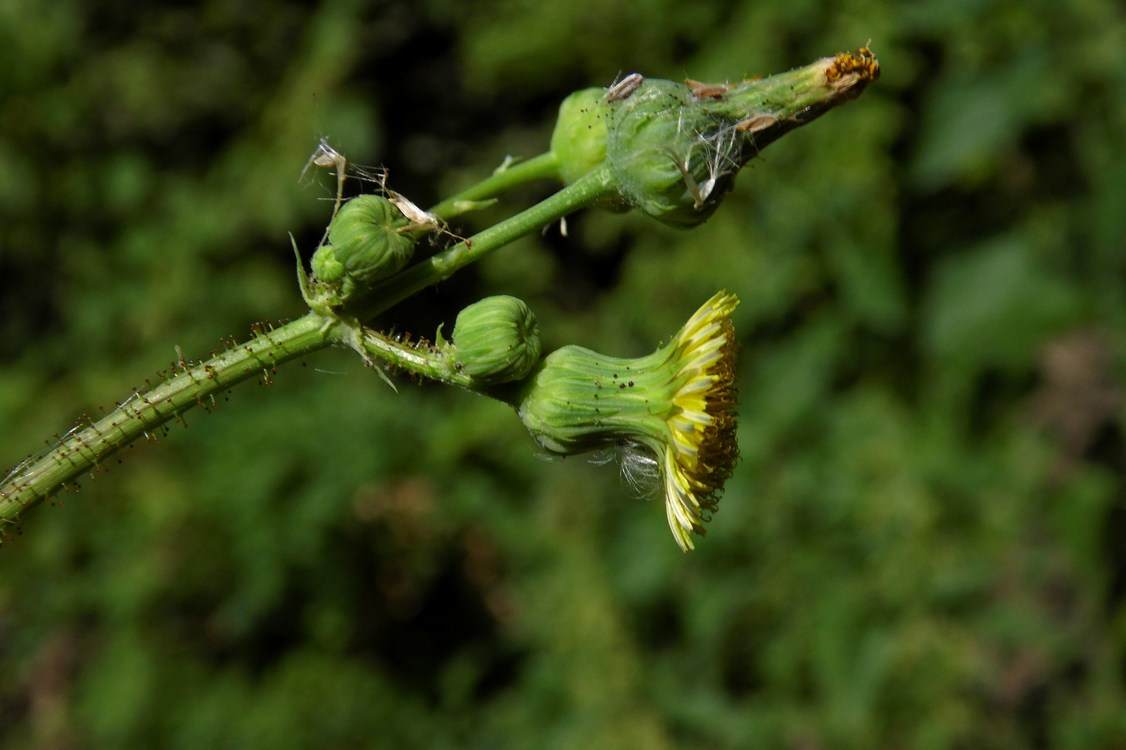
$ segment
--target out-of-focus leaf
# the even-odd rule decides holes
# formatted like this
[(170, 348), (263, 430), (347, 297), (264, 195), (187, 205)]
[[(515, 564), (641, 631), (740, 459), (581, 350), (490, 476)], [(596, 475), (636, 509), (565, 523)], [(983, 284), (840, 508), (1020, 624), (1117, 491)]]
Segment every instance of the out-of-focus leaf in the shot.
[(1052, 334), (1057, 333), (1076, 320), (1083, 307), (1081, 296), (1066, 280), (1054, 275), (1038, 262), (1030, 245), (1014, 237), (997, 239), (952, 257), (936, 268), (934, 280), (925, 304), (928, 326), (926, 337), (928, 351), (934, 359), (954, 367), (982, 367), (1027, 368), (1032, 364), (1036, 352)]

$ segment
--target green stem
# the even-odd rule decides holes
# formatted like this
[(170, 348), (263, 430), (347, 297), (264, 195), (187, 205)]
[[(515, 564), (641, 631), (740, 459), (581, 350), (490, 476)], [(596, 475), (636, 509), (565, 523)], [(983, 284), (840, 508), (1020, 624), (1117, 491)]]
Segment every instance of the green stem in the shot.
[[(469, 378), (438, 354), (424, 349), (415, 350), (362, 327), (348, 314), (335, 319), (314, 311), (305, 317), (253, 338), (200, 364), (182, 362), (182, 371), (147, 392), (135, 394), (108, 416), (68, 433), (53, 449), (16, 467), (0, 484), (0, 527), (14, 522), (26, 511), (83, 474), (97, 472), (103, 459), (197, 405), (205, 405), (215, 394), (264, 371), (268, 374), (275, 366), (336, 343), (350, 346), (371, 359), (380, 359), (415, 374), (476, 390)], [(610, 192), (610, 173), (598, 169), (550, 198), (399, 274), (368, 297), (375, 300), (366, 316), (374, 315), (513, 240), (585, 206)], [(538, 158), (499, 173), (463, 195), (480, 195), (482, 190), (512, 183), (513, 175), (498, 179), (512, 171), (521, 180), (548, 168), (548, 160)]]
[(457, 367), (453, 358), (425, 343), (415, 346), (397, 341), (386, 335), (369, 328), (362, 327), (356, 343), (363, 355), (371, 359), (379, 359), (414, 375), (480, 392), (474, 385), (472, 379)]
[(603, 164), (580, 179), (537, 204), (415, 265), (377, 285), (354, 304), (350, 305), (359, 321), (368, 320), (421, 290), (445, 279), (464, 266), (528, 233), (535, 231), (599, 200), (616, 194), (613, 178), (607, 166)]
[(430, 209), (431, 213), (442, 219), (449, 219), (462, 213), (472, 207), (474, 203), (491, 198), (515, 187), (538, 180), (559, 179), (558, 159), (553, 152), (548, 152), (530, 159), (499, 168), (489, 177), (463, 191), (440, 202)]
[(23, 463), (10, 473), (0, 486), (0, 526), (14, 522), (21, 514), (81, 475), (97, 471), (103, 459), (197, 405), (205, 405), (215, 394), (265, 371), (267, 379), (274, 366), (346, 339), (346, 332), (319, 314), (310, 313), (301, 318), (268, 332), (259, 332), (255, 337), (203, 362), (195, 363), (181, 362), (181, 371), (145, 393), (135, 393), (109, 415), (69, 433), (47, 453)]

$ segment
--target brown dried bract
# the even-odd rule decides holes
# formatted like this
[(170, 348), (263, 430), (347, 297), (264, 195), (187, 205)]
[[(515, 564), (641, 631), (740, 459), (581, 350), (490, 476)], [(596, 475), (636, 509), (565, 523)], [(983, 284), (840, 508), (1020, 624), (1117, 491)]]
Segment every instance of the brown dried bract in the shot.
[(766, 129), (772, 126), (777, 122), (777, 118), (773, 115), (767, 114), (759, 114), (751, 116), (740, 121), (735, 126), (736, 131), (749, 135)]
[(685, 83), (689, 88), (693, 97), (697, 99), (721, 99), (730, 89), (729, 84), (708, 84), (691, 79), (685, 79)]

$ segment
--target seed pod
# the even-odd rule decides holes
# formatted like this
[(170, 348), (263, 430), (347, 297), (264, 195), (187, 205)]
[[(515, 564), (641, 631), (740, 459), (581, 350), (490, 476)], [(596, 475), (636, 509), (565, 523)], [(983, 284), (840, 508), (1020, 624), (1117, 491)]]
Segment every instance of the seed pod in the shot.
[(523, 301), (512, 296), (501, 295), (486, 298), (463, 309), (458, 315), (453, 333), (454, 356), (462, 370), (483, 385), (495, 385), (521, 379), (528, 375), (540, 358), (541, 347), (539, 329), (534, 315)]
[(402, 269), (411, 258), (415, 240), (411, 235), (399, 231), (411, 224), (394, 205), (384, 197), (372, 195), (362, 195), (350, 200), (341, 207), (329, 229), (329, 244), (319, 247), (311, 261), (312, 269), (317, 280), (336, 287), (342, 301), (376, 281), (391, 275)]

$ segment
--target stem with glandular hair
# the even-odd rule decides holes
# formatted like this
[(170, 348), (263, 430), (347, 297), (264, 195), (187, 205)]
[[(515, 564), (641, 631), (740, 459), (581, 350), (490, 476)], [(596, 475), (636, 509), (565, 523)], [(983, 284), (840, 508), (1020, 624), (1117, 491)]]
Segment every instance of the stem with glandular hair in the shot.
[[(14, 522), (21, 514), (78, 477), (96, 470), (102, 461), (130, 443), (231, 386), (282, 363), (334, 344), (350, 346), (369, 359), (378, 359), (420, 375), (467, 387), (469, 381), (455, 372), (445, 372), (431, 359), (417, 355), (363, 328), (353, 315), (311, 312), (304, 317), (260, 335), (206, 361), (184, 366), (183, 371), (147, 392), (134, 394), (118, 409), (107, 416), (68, 434), (51, 450), (18, 466), (0, 484), (0, 525)], [(516, 239), (589, 204), (605, 194), (610, 181), (593, 174), (532, 207), (389, 279), (371, 299), (376, 300), (359, 320), (385, 310), (419, 290), (448, 277), (451, 273)]]
[(6, 478), (0, 490), (0, 522), (14, 522), (21, 514), (76, 478), (96, 469), (105, 458), (221, 391), (264, 371), (268, 372), (277, 365), (342, 340), (340, 328), (316, 313), (310, 313), (300, 319), (259, 335), (202, 363), (184, 364), (181, 372), (145, 393), (136, 393), (106, 417), (70, 433), (47, 453), (24, 464)]

